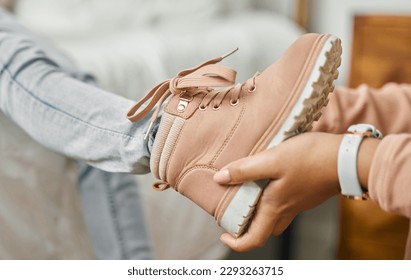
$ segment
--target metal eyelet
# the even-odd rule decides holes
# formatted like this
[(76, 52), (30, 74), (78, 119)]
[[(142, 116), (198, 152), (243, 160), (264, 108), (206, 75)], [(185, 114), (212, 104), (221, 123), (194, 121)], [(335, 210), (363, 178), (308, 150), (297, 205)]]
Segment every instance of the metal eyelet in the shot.
[(252, 87), (247, 89), (248, 92), (251, 93), (255, 92), (256, 88), (256, 87), (254, 84)]
[(159, 182), (155, 182), (152, 186), (153, 189), (157, 191), (163, 191), (171, 187), (171, 186), (168, 182), (164, 181), (157, 181)]
[(219, 110), (221, 106), (215, 106), (215, 105), (211, 108), (215, 111)]
[(239, 104), (239, 99), (237, 99), (237, 100), (233, 102), (233, 101), (230, 100), (230, 104), (231, 106), (235, 106)]
[(200, 104), (198, 108), (199, 108), (199, 110), (203, 111), (207, 109), (208, 106), (204, 106)]
[(189, 95), (184, 91), (179, 95), (179, 102), (177, 106), (177, 110), (179, 113), (183, 113), (187, 107), (190, 102), (194, 99), (194, 97)]
[(250, 93), (252, 93), (256, 91), (256, 75), (257, 77), (260, 73), (258, 72), (253, 76), (252, 81), (253, 82), (251, 87), (246, 90)]

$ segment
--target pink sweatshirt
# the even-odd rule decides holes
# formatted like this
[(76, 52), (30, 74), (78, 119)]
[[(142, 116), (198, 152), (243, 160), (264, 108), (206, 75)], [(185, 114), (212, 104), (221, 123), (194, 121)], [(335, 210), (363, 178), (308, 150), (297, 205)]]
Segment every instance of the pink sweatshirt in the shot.
[[(373, 89), (363, 84), (356, 89), (338, 88), (330, 95), (330, 102), (324, 111), (323, 116), (315, 126), (313, 130), (335, 133), (344, 133), (351, 124), (362, 123), (374, 124), (385, 136), (378, 147), (373, 160), (369, 176), (369, 191), (371, 198), (385, 211), (402, 215), (411, 218), (411, 95), (411, 84), (398, 84), (390, 83), (379, 89)], [(405, 258), (411, 259), (411, 230), (408, 235), (408, 239)]]

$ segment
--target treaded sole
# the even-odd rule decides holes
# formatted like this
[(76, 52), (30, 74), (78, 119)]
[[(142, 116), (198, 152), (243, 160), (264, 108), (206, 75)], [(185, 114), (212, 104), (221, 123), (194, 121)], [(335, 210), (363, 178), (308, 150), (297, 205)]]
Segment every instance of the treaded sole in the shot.
[[(266, 149), (271, 148), (291, 137), (312, 129), (312, 123), (320, 118), (321, 114), (321, 109), (328, 104), (328, 94), (334, 90), (333, 82), (338, 76), (338, 68), (341, 63), (341, 55), (342, 51), (340, 39), (331, 35), (324, 44), (315, 64), (312, 72), (301, 94), (299, 99), (294, 106), (290, 114), (279, 131), (274, 137)], [(220, 225), (228, 232), (237, 237), (242, 235), (247, 229), (253, 217), (255, 208), (264, 187), (268, 184), (268, 180), (263, 180), (256, 182), (249, 182), (245, 183), (241, 186), (225, 211), (220, 221)]]

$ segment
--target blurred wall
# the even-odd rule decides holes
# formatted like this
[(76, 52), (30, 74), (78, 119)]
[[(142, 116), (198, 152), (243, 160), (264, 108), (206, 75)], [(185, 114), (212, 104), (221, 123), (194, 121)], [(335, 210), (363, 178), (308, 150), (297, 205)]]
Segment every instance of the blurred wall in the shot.
[(385, 14), (407, 14), (411, 15), (411, 0), (347, 0), (343, 1), (339, 0), (309, 0), (309, 31), (321, 33), (332, 33), (338, 36), (342, 39), (343, 47), (343, 58), (340, 70), (340, 77), (337, 82), (337, 84), (343, 85), (347, 84), (351, 50), (351, 41), (353, 25), (352, 18), (357, 14), (368, 14), (372, 13)]

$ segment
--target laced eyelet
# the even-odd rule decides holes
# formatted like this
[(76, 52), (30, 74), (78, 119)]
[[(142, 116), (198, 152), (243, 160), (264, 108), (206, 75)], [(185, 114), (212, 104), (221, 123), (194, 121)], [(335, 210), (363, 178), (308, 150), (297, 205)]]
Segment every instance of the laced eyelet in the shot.
[(254, 84), (252, 87), (247, 89), (248, 92), (251, 93), (255, 92), (256, 88), (256, 87)]
[(256, 91), (256, 77), (261, 74), (258, 72), (253, 76), (252, 81), (253, 83), (251, 87), (246, 90), (250, 93), (252, 93)]
[(216, 111), (220, 109), (220, 107), (218, 104), (217, 106), (215, 105), (211, 108), (215, 111)]
[(207, 109), (208, 106), (204, 106), (200, 104), (198, 108), (199, 108), (199, 110), (203, 111)]
[(230, 105), (232, 106), (234, 106), (238, 105), (239, 101), (239, 99), (235, 100), (234, 103), (231, 99), (230, 101)]

